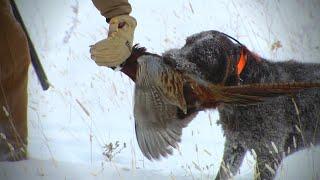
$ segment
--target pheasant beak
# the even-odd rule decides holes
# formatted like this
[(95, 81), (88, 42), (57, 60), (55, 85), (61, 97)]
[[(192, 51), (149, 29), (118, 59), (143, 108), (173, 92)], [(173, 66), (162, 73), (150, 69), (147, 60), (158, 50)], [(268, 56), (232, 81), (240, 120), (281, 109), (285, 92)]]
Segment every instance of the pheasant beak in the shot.
[(116, 66), (112, 67), (109, 67), (115, 71), (121, 71), (122, 67), (120, 66)]
[(123, 62), (122, 64), (115, 66), (109, 68), (113, 69), (115, 71), (121, 71), (124, 66), (126, 62), (127, 61)]

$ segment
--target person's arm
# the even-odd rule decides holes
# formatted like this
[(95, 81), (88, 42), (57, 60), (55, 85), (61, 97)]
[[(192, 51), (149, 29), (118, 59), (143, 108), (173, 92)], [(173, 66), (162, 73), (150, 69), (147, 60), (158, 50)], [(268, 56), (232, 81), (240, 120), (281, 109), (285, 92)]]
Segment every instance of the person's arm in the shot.
[(91, 55), (91, 59), (95, 61), (97, 65), (111, 67), (113, 68), (120, 67), (123, 62), (130, 56), (133, 42), (134, 35), (134, 31), (137, 24), (135, 18), (130, 16), (131, 10), (131, 6), (127, 0), (92, 0), (95, 6), (106, 19), (109, 24), (108, 34), (108, 38), (102, 40), (91, 46), (90, 51)]
[(95, 6), (100, 12), (104, 17), (106, 17), (107, 22), (109, 22), (111, 18), (121, 15), (128, 15), (130, 14), (132, 10), (131, 6), (128, 1), (129, 0), (92, 0), (92, 1)]

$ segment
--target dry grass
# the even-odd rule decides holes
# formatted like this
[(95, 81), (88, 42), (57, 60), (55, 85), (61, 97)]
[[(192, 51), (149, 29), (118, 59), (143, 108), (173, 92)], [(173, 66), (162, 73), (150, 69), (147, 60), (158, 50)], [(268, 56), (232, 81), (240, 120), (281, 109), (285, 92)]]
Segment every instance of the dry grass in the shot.
[(296, 113), (298, 119), (298, 123), (299, 123), (296, 127), (299, 133), (301, 134), (303, 146), (306, 147), (306, 142), (303, 132), (301, 120), (300, 116), (300, 112), (297, 104), (293, 96), (291, 99), (294, 105)]
[(8, 102), (6, 93), (5, 93), (2, 81), (0, 81), (1, 95), (2, 96), (4, 101), (4, 105), (2, 107), (3, 112), (7, 118), (14, 137), (15, 139), (10, 141), (16, 141), (14, 142), (21, 145), (21, 146), (19, 150), (15, 150), (15, 147), (9, 141), (4, 133), (0, 132), (1, 134), (1, 138), (7, 145), (11, 154), (11, 156), (14, 160), (15, 159), (20, 157), (16, 157), (16, 151), (20, 151), (24, 153), (26, 153), (26, 145), (25, 143), (18, 132), (13, 122), (13, 116), (12, 116)]
[(76, 0), (75, 3), (75, 5), (71, 7), (74, 14), (74, 17), (72, 17), (72, 21), (71, 25), (67, 31), (65, 31), (65, 35), (63, 39), (63, 43), (66, 44), (68, 43), (72, 35), (77, 27), (77, 26), (79, 22), (78, 18), (79, 14), (79, 2)]
[(119, 141), (117, 141), (114, 143), (110, 142), (112, 143), (107, 144), (103, 147), (104, 149), (103, 155), (105, 156), (108, 161), (112, 161), (115, 157), (116, 155), (121, 153), (121, 151), (125, 149), (127, 147), (126, 143), (123, 143), (121, 147)]

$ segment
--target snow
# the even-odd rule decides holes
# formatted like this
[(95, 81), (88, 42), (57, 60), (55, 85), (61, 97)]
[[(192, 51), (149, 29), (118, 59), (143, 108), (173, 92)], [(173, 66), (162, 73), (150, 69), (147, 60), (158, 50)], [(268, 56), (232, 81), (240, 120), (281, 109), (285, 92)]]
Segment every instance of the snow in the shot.
[[(29, 160), (17, 162), (0, 162), (0, 179), (165, 179), (213, 179), (218, 170), (222, 156), (224, 139), (221, 127), (216, 124), (218, 113), (214, 110), (201, 112), (193, 122), (184, 130), (179, 150), (174, 152), (174, 155), (160, 161), (147, 161), (139, 150), (135, 137), (133, 113), (133, 83), (124, 75), (107, 68), (99, 67), (90, 59), (89, 46), (99, 40), (106, 37), (108, 25), (90, 1), (48, 0), (16, 0), (37, 49), (52, 86), (49, 91), (42, 91), (33, 69), (30, 67), (28, 120), (29, 130)], [(237, 38), (250, 49), (265, 57), (280, 60), (292, 58), (307, 62), (319, 62), (320, 34), (320, 1), (280, 0), (265, 1), (259, 0), (228, 1), (192, 0), (163, 1), (131, 0), (133, 10), (132, 14), (138, 21), (135, 37), (135, 42), (147, 47), (151, 52), (160, 53), (171, 48), (178, 48), (182, 46), (186, 37), (194, 33), (211, 29), (222, 31)], [(320, 165), (320, 147), (315, 147), (297, 153), (285, 159), (278, 174), (278, 179), (319, 179)], [(238, 174), (235, 179), (253, 179), (254, 158), (248, 153)], [(120, 146), (114, 151), (120, 151), (109, 161), (103, 154), (105, 145), (111, 143), (115, 144), (118, 140)], [(272, 50), (272, 45), (279, 40), (282, 47)]]
[(294, 179), (299, 180), (306, 179), (319, 180), (320, 178), (320, 147), (318, 146), (319, 147), (314, 147), (300, 151), (293, 155), (291, 155), (287, 157), (279, 168), (277, 175), (278, 180), (279, 179)]

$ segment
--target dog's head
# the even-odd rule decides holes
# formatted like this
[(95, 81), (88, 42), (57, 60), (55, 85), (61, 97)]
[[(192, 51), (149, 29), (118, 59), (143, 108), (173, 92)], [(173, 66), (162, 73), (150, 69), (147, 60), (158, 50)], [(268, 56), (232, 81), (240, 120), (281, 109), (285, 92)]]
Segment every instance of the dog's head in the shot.
[(239, 66), (239, 61), (242, 52), (244, 55), (247, 50), (242, 44), (233, 38), (221, 32), (217, 31), (205, 31), (200, 33), (193, 35), (187, 38), (184, 46), (180, 49), (176, 49), (168, 51), (164, 55), (164, 59), (169, 62), (176, 62), (175, 66), (184, 66), (191, 69), (196, 69), (195, 71), (204, 76), (212, 82), (219, 83), (229, 81), (234, 81), (238, 74), (236, 74), (244, 68)]
[(232, 37), (221, 32), (211, 30), (213, 31), (205, 31), (188, 37), (184, 46), (179, 49), (172, 49), (166, 52), (161, 56), (147, 52), (145, 48), (136, 46), (133, 47), (131, 55), (123, 64), (122, 71), (128, 75), (131, 79), (135, 80), (135, 74), (137, 66), (137, 60), (140, 56), (147, 55), (151, 58), (160, 58), (178, 70), (181, 69), (198, 73), (199, 77), (204, 76), (204, 78), (216, 83), (229, 83), (233, 84), (239, 80), (239, 72), (241, 72), (245, 65), (239, 66), (241, 55), (246, 55), (250, 53), (245, 46)]

